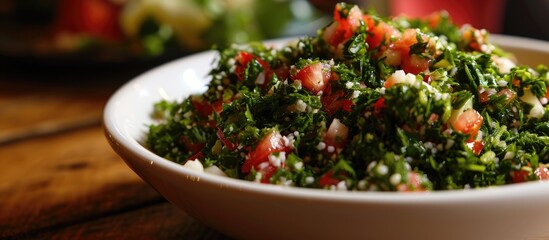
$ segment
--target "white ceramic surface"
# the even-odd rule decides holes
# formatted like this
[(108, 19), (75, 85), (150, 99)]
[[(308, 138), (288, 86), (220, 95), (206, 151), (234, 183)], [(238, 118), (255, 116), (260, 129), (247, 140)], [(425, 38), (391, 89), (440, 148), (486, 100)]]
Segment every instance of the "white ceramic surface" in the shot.
[[(113, 148), (135, 172), (172, 203), (192, 216), (215, 229), (236, 239), (439, 239), (519, 239), (549, 227), (549, 183), (534, 182), (476, 190), (445, 191), (426, 193), (335, 192), (322, 190), (295, 188), (268, 185), (194, 172), (154, 154), (140, 144), (146, 135), (147, 125), (151, 123), (150, 115), (154, 103), (162, 99), (181, 100), (191, 92), (198, 92), (204, 89), (215, 52), (205, 52), (180, 59), (153, 69), (128, 82), (111, 97), (104, 111), (104, 125), (107, 138)], [(530, 64), (544, 63), (549, 65), (549, 43), (514, 37), (494, 36), (493, 39), (507, 49), (513, 50), (521, 61)], [(277, 40), (273, 44), (279, 44), (288, 40)]]

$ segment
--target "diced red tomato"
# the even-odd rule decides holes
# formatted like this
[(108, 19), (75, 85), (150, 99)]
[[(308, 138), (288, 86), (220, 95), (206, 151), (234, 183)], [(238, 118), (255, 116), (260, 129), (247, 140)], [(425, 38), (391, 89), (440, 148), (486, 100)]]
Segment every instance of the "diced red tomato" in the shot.
[(270, 178), (277, 172), (278, 168), (279, 167), (277, 167), (270, 165), (265, 168), (260, 170), (260, 171), (262, 174), (261, 183), (270, 183)]
[(323, 108), (323, 109), (327, 114), (329, 116), (333, 115), (335, 113), (340, 110), (343, 106), (343, 101), (342, 96), (343, 98), (344, 92), (342, 91), (332, 92), (330, 86), (328, 86), (325, 90), (325, 91), (321, 97), (321, 101)]
[[(397, 50), (401, 51), (407, 54), (408, 54), (411, 46), (417, 43), (417, 35), (418, 33), (416, 29), (407, 29), (402, 33), (401, 37), (396, 40), (391, 47), (392, 47)], [(427, 39), (422, 39), (425, 40)]]
[(486, 32), (483, 31), (475, 28), (471, 26), (468, 26), (467, 29), (461, 31), (462, 33), (462, 38), (467, 46), (473, 50), (482, 52), (483, 48), (486, 44)]
[(248, 153), (242, 166), (241, 171), (244, 173), (248, 173), (251, 169), (256, 167), (260, 164), (268, 161), (269, 154), (280, 152), (288, 152), (292, 149), (288, 146), (285, 146), (281, 134), (273, 130), (264, 136), (262, 140), (258, 143), (256, 147)]
[(336, 21), (325, 30), (324, 34), (324, 38), (326, 42), (333, 46), (336, 46), (345, 41), (353, 35), (353, 32), (349, 25), (346, 21), (342, 21), (340, 22)]
[(525, 182), (528, 180), (529, 172), (522, 170), (519, 170), (515, 171), (511, 171), (510, 174), (511, 178), (513, 183), (518, 183)]
[[(346, 19), (345, 20), (350, 26), (350, 27), (352, 31), (356, 31), (361, 25), (362, 24), (361, 22), (363, 19), (363, 14), (359, 7), (357, 6), (355, 6), (350, 9)], [(341, 21), (343, 20), (342, 18)]]
[(337, 185), (341, 180), (336, 177), (333, 176), (333, 172), (334, 171), (330, 170), (323, 175), (319, 178), (319, 184), (321, 187), (325, 187), (330, 186)]
[(380, 21), (375, 26), (369, 27), (368, 31), (372, 34), (369, 34), (366, 40), (368, 44), (368, 48), (371, 49), (378, 47), (383, 43), (387, 44), (391, 43), (391, 39), (395, 39), (400, 37), (401, 33), (394, 27), (384, 22)]
[[(255, 58), (255, 56), (251, 53), (245, 51), (241, 51), (236, 57), (235, 60), (239, 63), (238, 67), (243, 68), (245, 68), (245, 67), (251, 60)], [(243, 72), (244, 69), (242, 69)]]
[(430, 64), (430, 60), (416, 54), (402, 54), (401, 57), (401, 68), (407, 73), (418, 74), (423, 72), (429, 69)]
[(203, 99), (197, 98), (192, 98), (191, 101), (192, 104), (198, 114), (203, 117), (206, 117), (210, 115), (215, 111), (216, 113), (220, 113), (222, 110), (223, 101), (221, 100), (216, 101), (212, 104)]
[(236, 56), (235, 60), (238, 62), (237, 69), (236, 71), (239, 73), (243, 73), (248, 64), (254, 59), (256, 58), (252, 53), (244, 51), (242, 51)]
[(361, 20), (363, 15), (360, 9), (356, 6), (350, 9), (348, 14), (346, 18), (341, 17), (342, 6), (338, 4), (334, 10), (334, 22), (328, 27), (326, 29), (323, 37), (326, 42), (333, 46), (336, 46), (348, 40), (354, 34), (356, 30), (361, 24), (360, 20)]
[(507, 99), (506, 103), (508, 103), (512, 101), (514, 99), (515, 93), (511, 90), (507, 88), (505, 89), (503, 89), (496, 93), (496, 90), (492, 89), (488, 89), (479, 94), (480, 102), (482, 103), (486, 103), (493, 94), (497, 94), (499, 96), (505, 95)]
[(514, 98), (515, 97), (515, 93), (511, 90), (507, 88), (505, 89), (500, 90), (497, 94), (500, 96), (505, 95), (507, 99), (506, 103), (507, 103), (511, 102)]
[(243, 81), (244, 79), (245, 70), (249, 63), (254, 59), (254, 55), (248, 52), (242, 51), (236, 56), (235, 60), (238, 62), (236, 63), (238, 63), (235, 71), (237, 76), (240, 81)]
[(422, 184), (422, 180), (419, 174), (415, 172), (408, 172), (407, 176), (408, 178), (408, 182), (406, 183), (402, 183), (396, 186), (397, 190), (398, 191), (402, 192), (417, 191), (426, 191), (426, 189), (420, 184)]
[(482, 124), (483, 120), (482, 116), (475, 110), (473, 109), (468, 109), (462, 113), (452, 125), (455, 131), (465, 134), (471, 135), (468, 141), (474, 141), (475, 138)]
[(342, 109), (347, 112), (351, 112), (353, 105), (354, 107), (354, 102), (353, 104), (352, 100), (348, 99), (343, 99), (342, 102)]
[(394, 73), (392, 75), (388, 77), (384, 83), (384, 87), (387, 88), (389, 88), (398, 83), (403, 82), (401, 81), (403, 80), (399, 79), (396, 78), (401, 76), (395, 76), (398, 74)]
[(431, 114), (427, 120), (427, 123), (432, 124), (438, 121), (440, 116), (438, 114), (432, 113)]
[(297, 74), (292, 78), (295, 80), (300, 80), (303, 87), (315, 94), (319, 92), (324, 90), (327, 86), (330, 79), (331, 74), (331, 70), (329, 65), (316, 62), (311, 64), (307, 65), (297, 72)]
[(547, 90), (545, 96), (545, 98), (549, 99), (549, 86), (547, 86)]
[(121, 39), (123, 35), (119, 23), (119, 16), (122, 6), (121, 4), (116, 4), (115, 1), (105, 0), (61, 0), (58, 4), (58, 12), (59, 14), (55, 24), (56, 32), (61, 33), (61, 32), (78, 33), (84, 34), (108, 41), (116, 41)]
[(321, 97), (321, 102), (324, 110), (329, 117), (342, 109), (347, 112), (351, 112), (352, 108), (355, 105), (351, 99), (343, 98), (345, 92), (341, 90), (340, 91), (332, 92), (329, 84), (325, 89)]
[(219, 114), (220, 113), (221, 113), (223, 106), (223, 100), (219, 99), (221, 100), (218, 100), (212, 103), (212, 110)]
[(237, 77), (240, 81), (244, 80), (245, 71), (249, 63), (253, 60), (255, 60), (259, 62), (259, 63), (263, 68), (263, 70), (265, 74), (265, 81), (260, 85), (264, 86), (267, 84), (272, 76), (273, 72), (272, 72), (268, 63), (258, 57), (257, 57), (251, 53), (245, 51), (241, 51), (235, 58), (238, 64), (235, 70)]
[(494, 94), (494, 91), (491, 89), (487, 89), (489, 90), (484, 90), (483, 92), (479, 94), (479, 99), (481, 103), (485, 103), (489, 100), (490, 96)]
[(225, 137), (223, 132), (222, 130), (218, 128), (218, 130), (216, 134), (219, 139), (223, 144), (229, 151), (232, 151), (236, 149), (237, 145), (230, 141)]
[(385, 106), (385, 101), (383, 97), (379, 98), (374, 104), (374, 112), (376, 113), (380, 113), (381, 111)]
[(423, 81), (428, 84), (432, 83), (431, 82), (431, 78), (430, 75), (426, 75), (423, 77)]
[(472, 150), (475, 155), (479, 156), (481, 152), (482, 151), (484, 146), (484, 142), (481, 140), (477, 140), (467, 143), (468, 147)]
[(515, 77), (512, 81), (512, 85), (515, 87), (520, 87), (521, 81), (520, 79), (516, 78)]
[(191, 102), (194, 108), (199, 115), (205, 117), (210, 115), (213, 111), (213, 109), (211, 105), (206, 101), (202, 99), (191, 99)]
[(375, 27), (376, 23), (376, 22), (370, 15), (364, 14), (363, 17), (363, 22), (365, 23), (365, 27), (366, 25), (368, 31), (369, 31), (373, 28)]
[(200, 152), (204, 146), (207, 144), (205, 143), (195, 143), (185, 136), (182, 136), (180, 139), (181, 141), (190, 152), (195, 153)]
[[(418, 42), (417, 37), (418, 32), (414, 29), (408, 29), (402, 34), (403, 35), (388, 47), (396, 51), (400, 52), (401, 68), (407, 73), (417, 74), (426, 71), (429, 67), (431, 62), (430, 59), (420, 56), (416, 54), (411, 54), (410, 51), (411, 46), (412, 46)], [(421, 40), (425, 42), (429, 41), (429, 37), (423, 36)]]
[[(272, 73), (272, 74), (276, 75), (279, 79), (287, 79), (290, 77), (289, 74), (290, 70), (288, 66), (285, 64), (275, 69), (271, 69)], [(266, 76), (268, 77), (270, 76)], [(268, 79), (270, 78), (266, 78)]]
[(322, 36), (324, 41), (333, 46), (337, 45), (338, 43), (343, 41), (343, 36), (342, 36), (338, 33), (336, 37), (336, 31), (339, 27), (339, 23), (336, 21), (333, 22), (325, 28)]
[(540, 164), (540, 165), (534, 172), (535, 175), (542, 181), (549, 180), (549, 169), (544, 164)]
[(346, 144), (347, 143), (349, 130), (347, 126), (342, 123), (342, 122), (338, 120), (340, 119), (334, 118), (327, 131), (325, 136), (324, 137), (324, 141), (327, 146), (333, 146), (337, 148), (343, 148)]

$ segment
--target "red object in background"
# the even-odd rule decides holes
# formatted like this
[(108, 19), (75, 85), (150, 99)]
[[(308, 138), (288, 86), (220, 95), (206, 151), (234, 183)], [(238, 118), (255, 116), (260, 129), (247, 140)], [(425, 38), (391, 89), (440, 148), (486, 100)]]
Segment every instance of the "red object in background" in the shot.
[(404, 14), (410, 17), (423, 17), (437, 11), (446, 10), (450, 15), (453, 21), (460, 25), (469, 23), (476, 28), (484, 28), (494, 33), (501, 32), (502, 28), (504, 11), (505, 0), (422, 0), (392, 0), (390, 6), (390, 14), (394, 16)]
[(55, 25), (55, 32), (60, 33), (64, 32), (78, 34), (86, 34), (92, 37), (107, 41), (116, 41), (122, 39), (122, 33), (119, 22), (119, 14), (122, 6), (109, 0), (59, 0), (57, 9), (58, 13)]

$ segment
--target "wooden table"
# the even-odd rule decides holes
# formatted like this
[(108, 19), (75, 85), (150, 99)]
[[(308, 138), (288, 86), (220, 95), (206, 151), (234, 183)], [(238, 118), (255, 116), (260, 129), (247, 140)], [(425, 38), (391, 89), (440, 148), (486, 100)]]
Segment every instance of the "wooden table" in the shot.
[(27, 66), (14, 70), (4, 63), (0, 70), (0, 239), (198, 239), (228, 239), (221, 234), (198, 222), (173, 206), (128, 168), (119, 156), (111, 149), (104, 136), (101, 121), (103, 108), (108, 98), (119, 86), (144, 69), (130, 71), (114, 69), (91, 70), (85, 69), (62, 73), (43, 69), (37, 72)]

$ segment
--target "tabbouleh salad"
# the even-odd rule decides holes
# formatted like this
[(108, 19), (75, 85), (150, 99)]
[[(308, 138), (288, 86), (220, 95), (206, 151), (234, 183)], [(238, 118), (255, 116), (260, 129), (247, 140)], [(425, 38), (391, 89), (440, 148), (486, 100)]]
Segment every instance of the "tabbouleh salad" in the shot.
[(207, 91), (200, 95), (194, 95), (181, 102), (157, 102), (153, 115), (161, 122), (150, 126), (147, 142), (149, 148), (158, 155), (193, 169), (257, 182), (291, 186), (340, 190), (377, 191), (425, 191), (474, 188), (549, 179), (549, 109), (548, 104), (549, 68), (543, 65), (533, 68), (515, 64), (511, 55), (489, 42), (489, 32), (467, 25), (457, 27), (443, 11), (420, 19), (401, 17), (388, 19), (365, 13), (355, 5), (340, 3), (335, 6), (333, 22), (318, 32), (316, 37), (304, 37), (277, 49), (261, 43), (217, 48), (219, 54), (210, 73), (211, 79)]

